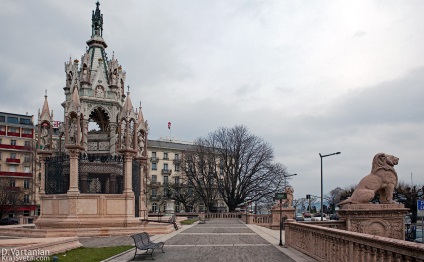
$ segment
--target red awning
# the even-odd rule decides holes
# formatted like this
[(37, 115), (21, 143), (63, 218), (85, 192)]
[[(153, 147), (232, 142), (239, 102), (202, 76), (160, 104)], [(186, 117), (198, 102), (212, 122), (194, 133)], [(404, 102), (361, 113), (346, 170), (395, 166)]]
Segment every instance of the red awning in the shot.
[(20, 205), (10, 208), (10, 206), (4, 206), (0, 205), (0, 209), (6, 209), (10, 211), (10, 212), (15, 211), (23, 211), (27, 210), (29, 211), (38, 209), (36, 205)]

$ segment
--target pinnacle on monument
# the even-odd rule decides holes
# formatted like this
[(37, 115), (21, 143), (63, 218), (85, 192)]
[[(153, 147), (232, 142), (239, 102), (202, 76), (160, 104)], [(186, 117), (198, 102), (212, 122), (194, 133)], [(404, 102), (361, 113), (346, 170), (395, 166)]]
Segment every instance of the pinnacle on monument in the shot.
[(79, 106), (80, 104), (80, 100), (78, 92), (78, 89), (76, 88), (74, 88), (72, 96), (72, 100), (71, 100), (75, 107)]
[(51, 117), (51, 116), (48, 103), (47, 96), (48, 98), (47, 94), (47, 90), (45, 90), (45, 96), (44, 96), (45, 98), (41, 112), (39, 116), (40, 120), (41, 118), (50, 119)]
[(92, 14), (92, 37), (95, 36), (102, 36), (103, 26), (103, 14), (101, 14), (101, 12), (99, 8), (100, 4), (98, 0), (96, 3), (96, 8), (95, 12), (93, 9)]

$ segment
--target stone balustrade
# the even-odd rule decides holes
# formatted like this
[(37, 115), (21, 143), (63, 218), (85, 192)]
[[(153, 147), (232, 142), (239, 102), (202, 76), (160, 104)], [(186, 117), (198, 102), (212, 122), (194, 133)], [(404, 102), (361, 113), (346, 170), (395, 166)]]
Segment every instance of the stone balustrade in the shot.
[(205, 213), (205, 218), (208, 219), (219, 219), (236, 218), (241, 218), (241, 215), (243, 215), (239, 212), (223, 212), (219, 213)]
[(377, 236), (354, 232), (314, 225), (307, 223), (298, 223), (290, 220), (285, 225), (285, 245), (296, 249), (320, 261), (389, 261), (424, 261), (424, 244), (409, 242), (396, 239)]

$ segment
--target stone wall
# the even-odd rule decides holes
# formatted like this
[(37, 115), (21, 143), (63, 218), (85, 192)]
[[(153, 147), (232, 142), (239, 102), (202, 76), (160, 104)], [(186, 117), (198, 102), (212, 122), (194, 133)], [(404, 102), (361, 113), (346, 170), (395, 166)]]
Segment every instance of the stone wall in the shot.
[(376, 236), (360, 233), (325, 227), (303, 223), (298, 223), (291, 220), (285, 224), (285, 245), (296, 249), (320, 261), (414, 261), (424, 261), (424, 245), (391, 238)]

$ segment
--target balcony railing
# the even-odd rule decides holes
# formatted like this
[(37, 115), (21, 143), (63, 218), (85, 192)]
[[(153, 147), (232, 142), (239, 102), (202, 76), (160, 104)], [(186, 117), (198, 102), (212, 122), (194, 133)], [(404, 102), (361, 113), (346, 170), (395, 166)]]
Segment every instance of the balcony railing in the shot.
[(151, 181), (150, 184), (152, 186), (160, 186), (161, 184), (161, 182), (153, 181)]
[(24, 177), (28, 177), (32, 178), (33, 176), (33, 174), (32, 173), (16, 172), (10, 172), (0, 171), (0, 176), (11, 176)]
[(161, 199), (161, 195), (151, 195), (150, 198), (150, 200), (155, 201), (157, 201)]
[(0, 148), (6, 149), (21, 150), (30, 151), (31, 147), (21, 146), (16, 145), (0, 144)]
[(20, 163), (20, 159), (12, 158), (6, 158), (6, 163), (15, 164), (19, 164)]
[(162, 175), (171, 175), (172, 171), (171, 169), (162, 169)]
[(9, 136), (19, 137), (20, 135), (20, 133), (18, 132), (12, 132), (8, 131), (7, 134)]
[(150, 160), (152, 162), (158, 162), (159, 160), (159, 158), (157, 157), (151, 157)]
[(176, 164), (180, 164), (181, 163), (181, 159), (179, 158), (177, 158), (173, 160), (173, 163)]

